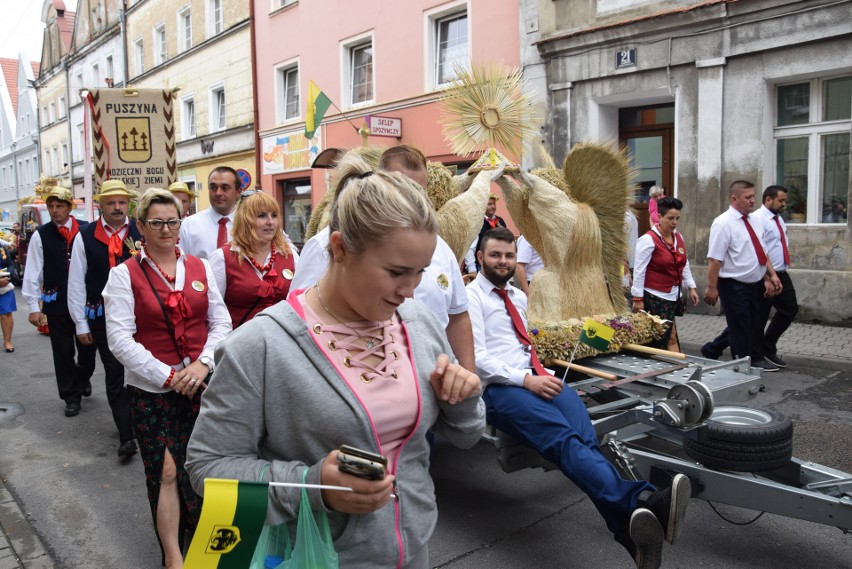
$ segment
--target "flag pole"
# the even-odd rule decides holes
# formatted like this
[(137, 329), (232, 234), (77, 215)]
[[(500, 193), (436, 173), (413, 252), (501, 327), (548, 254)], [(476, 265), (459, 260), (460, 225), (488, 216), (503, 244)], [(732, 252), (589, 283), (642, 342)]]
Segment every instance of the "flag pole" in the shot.
[(572, 362), (577, 350), (578, 344), (580, 343), (579, 336), (573, 349), (567, 366), (564, 374), (563, 375), (562, 382), (563, 386), (565, 385), (568, 371), (569, 371), (571, 362)]
[(361, 134), (361, 130), (357, 127), (354, 124), (344, 112), (329, 98), (330, 103), (339, 113), (353, 128), (357, 133)]

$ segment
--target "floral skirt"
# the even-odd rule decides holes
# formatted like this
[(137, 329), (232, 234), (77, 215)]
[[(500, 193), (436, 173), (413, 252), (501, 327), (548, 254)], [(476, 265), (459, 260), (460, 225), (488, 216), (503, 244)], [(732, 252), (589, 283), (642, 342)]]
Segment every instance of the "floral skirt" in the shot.
[(177, 481), (181, 513), (180, 525), (186, 531), (192, 532), (197, 525), (201, 508), (201, 499), (192, 488), (188, 474), (185, 469), (187, 447), (198, 413), (198, 408), (190, 398), (172, 391), (164, 393), (152, 393), (131, 386), (131, 416), (145, 470), (148, 497), (155, 526), (157, 518), (157, 510), (165, 452), (167, 448), (175, 463), (177, 471)]
[(663, 349), (668, 349), (673, 324), (675, 320), (676, 301), (672, 301), (666, 300), (650, 293), (646, 290), (644, 293), (644, 309), (648, 312), (670, 322), (665, 328), (665, 335), (660, 339), (650, 344), (651, 347)]

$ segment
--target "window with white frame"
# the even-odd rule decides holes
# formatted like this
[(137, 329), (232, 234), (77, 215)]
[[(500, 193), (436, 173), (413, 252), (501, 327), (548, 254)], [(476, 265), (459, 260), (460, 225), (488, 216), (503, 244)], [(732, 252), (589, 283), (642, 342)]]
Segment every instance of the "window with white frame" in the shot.
[(49, 110), (48, 116), (50, 124), (54, 123), (56, 119), (55, 107), (55, 103), (51, 101), (48, 106)]
[(22, 172), (22, 178), (21, 182), (25, 184), (30, 183), (30, 162), (28, 158), (24, 160), (24, 164)]
[(190, 139), (196, 137), (196, 122), (195, 103), (193, 97), (186, 97), (181, 100), (181, 123), (182, 139)]
[(160, 24), (153, 29), (153, 41), (154, 63), (155, 65), (159, 65), (165, 62), (168, 58), (165, 24)]
[(144, 65), (144, 41), (140, 38), (134, 42), (134, 57), (136, 73), (138, 75), (142, 74), (145, 70)]
[(374, 98), (373, 53), (372, 38), (367, 40), (347, 46), (347, 59), (349, 94), (348, 92), (349, 105), (358, 105), (372, 102)]
[(848, 223), (847, 199), (850, 180), (850, 132), (852, 128), (852, 75), (845, 75), (810, 79), (776, 86), (776, 117), (774, 130), (776, 183), (789, 189), (784, 218), (793, 223)]
[(41, 126), (45, 126), (49, 124), (49, 120), (48, 109), (46, 105), (44, 105), (41, 109)]
[(285, 7), (296, 2), (296, 0), (273, 0), (272, 3), (273, 10)]
[(83, 124), (81, 123), (77, 125), (77, 140), (73, 147), (73, 151), (75, 151), (75, 161), (82, 161), (84, 157), (85, 134)]
[(49, 148), (45, 149), (44, 158), (44, 166), (45, 174), (49, 176), (54, 174), (51, 170), (51, 166), (52, 162), (50, 156), (51, 152)]
[(208, 23), (207, 28), (209, 36), (220, 34), (224, 30), (223, 13), (223, 4), (222, 0), (207, 0), (207, 19)]
[(83, 71), (79, 71), (77, 74), (77, 81), (75, 86), (78, 98), (79, 98), (79, 102), (82, 102), (83, 98), (81, 91), (84, 87)]
[(57, 112), (58, 110), (58, 118), (60, 119), (65, 118), (67, 109), (66, 106), (65, 95), (60, 95), (58, 99)]
[(191, 7), (188, 5), (180, 10), (177, 15), (178, 41), (178, 51), (181, 52), (189, 50), (192, 46), (192, 30)]
[(108, 55), (105, 60), (106, 65), (105, 66), (106, 78), (108, 78), (112, 81), (115, 81), (114, 68), (113, 55)]
[(68, 148), (67, 143), (62, 143), (61, 148), (61, 164), (63, 171), (64, 171), (69, 163)]
[(59, 158), (59, 154), (58, 147), (54, 147), (52, 152), (53, 168), (54, 175), (58, 175), (60, 172)]
[(220, 131), (226, 129), (226, 108), (225, 91), (223, 83), (210, 87), (209, 114), (209, 123), (210, 132)]
[(101, 85), (101, 80), (99, 66), (98, 64), (92, 64), (92, 84), (93, 88), (99, 88)]
[(433, 20), (433, 25), (431, 42), (433, 57), (433, 84), (437, 87), (447, 84), (456, 79), (455, 66), (467, 66), (469, 62), (468, 29), (468, 21), (467, 12), (463, 11), (442, 17), (438, 17)]
[(279, 123), (299, 118), (300, 114), (299, 83), (299, 77), (298, 64), (289, 64), (276, 69), (279, 96), (278, 115)]

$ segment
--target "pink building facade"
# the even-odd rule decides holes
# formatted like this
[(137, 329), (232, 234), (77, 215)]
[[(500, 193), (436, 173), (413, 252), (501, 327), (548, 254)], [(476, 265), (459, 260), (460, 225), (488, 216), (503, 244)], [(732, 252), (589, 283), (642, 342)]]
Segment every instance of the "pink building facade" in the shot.
[[(326, 148), (353, 148), (363, 141), (357, 130), (368, 122), (371, 129), (368, 144), (388, 146), (400, 143), (417, 145), (429, 159), (465, 169), (474, 159), (453, 155), (441, 131), (439, 98), (443, 87), (454, 78), (453, 64), (501, 62), (514, 68), (519, 65), (518, 1), (466, 0), (460, 1), (408, 0), (404, 2), (325, 0), (271, 0), (255, 1), (255, 52), (261, 185), (283, 205), (285, 229), (297, 245), (302, 245), (304, 229), (313, 208), (327, 191), (329, 170), (311, 168), (314, 158)], [(313, 138), (306, 141), (304, 131), (309, 81), (313, 81), (334, 103)]]

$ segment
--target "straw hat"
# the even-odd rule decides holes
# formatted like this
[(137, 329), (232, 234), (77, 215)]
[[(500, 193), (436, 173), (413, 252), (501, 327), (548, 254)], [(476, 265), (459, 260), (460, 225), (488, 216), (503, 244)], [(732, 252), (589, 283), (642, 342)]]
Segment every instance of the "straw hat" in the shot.
[(108, 196), (126, 196), (130, 198), (135, 197), (135, 194), (131, 191), (127, 189), (123, 181), (115, 179), (111, 179), (104, 182), (101, 186), (100, 193), (93, 197), (98, 200)]
[(173, 193), (182, 193), (186, 194), (192, 198), (196, 197), (196, 192), (188, 187), (187, 183), (181, 182), (173, 182), (168, 188), (169, 191)]
[(51, 198), (60, 200), (69, 203), (73, 210), (75, 207), (74, 199), (71, 190), (60, 186), (54, 186), (44, 197), (44, 202), (48, 203)]

